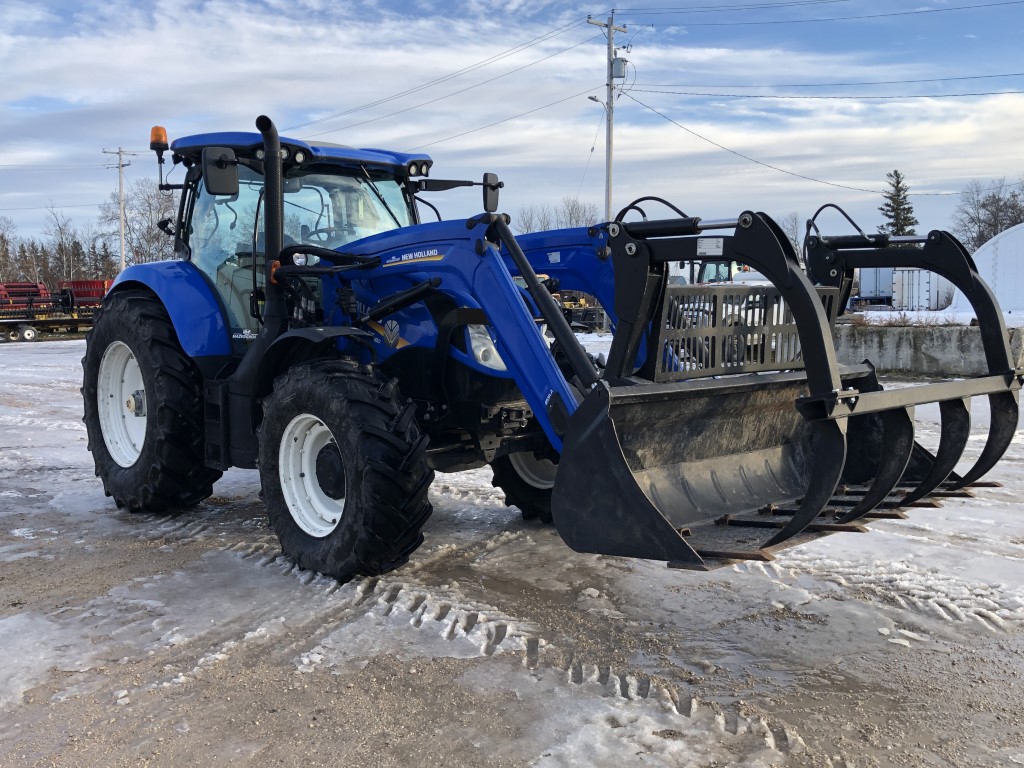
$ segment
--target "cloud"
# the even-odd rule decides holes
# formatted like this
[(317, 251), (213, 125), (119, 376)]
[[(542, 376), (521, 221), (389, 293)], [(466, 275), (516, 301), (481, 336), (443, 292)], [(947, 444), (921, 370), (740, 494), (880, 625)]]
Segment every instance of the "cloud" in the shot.
[[(428, 145), (440, 176), (474, 178), (491, 169), (507, 177), (506, 201), (557, 201), (581, 187), (592, 202), (603, 200), (603, 132), (591, 154), (602, 111), (582, 91), (604, 96), (604, 40), (579, 9), (559, 2), (468, 0), (440, 3), (297, 0), (168, 0), (140, 5), (117, 0), (103, 3), (6, 4), (0, 13), (0, 70), (8, 73), (0, 100), (0, 165), (101, 165), (103, 148), (145, 149), (151, 125), (165, 124), (173, 137), (207, 131), (252, 130), (256, 115), (266, 112), (293, 135), (349, 144), (404, 149)], [(885, 172), (899, 166), (915, 191), (956, 190), (967, 180), (1024, 171), (1024, 151), (1013, 140), (1024, 112), (1020, 96), (900, 101), (807, 101), (710, 98), (640, 92), (651, 84), (682, 92), (714, 84), (882, 81), (942, 76), (942, 60), (915, 58), (858, 44), (813, 46), (817, 39), (804, 36), (794, 43), (774, 34), (759, 42), (685, 33), (684, 28), (658, 28), (640, 35), (627, 57), (635, 69), (635, 98), (717, 143), (797, 174), (880, 190)], [(624, 96), (615, 109), (615, 205), (654, 191), (715, 215), (745, 207), (807, 211), (815, 202), (838, 198), (872, 217), (878, 200), (869, 194), (823, 186), (767, 169), (705, 143)], [(75, 172), (0, 173), (0, 208), (104, 202), (116, 184), (116, 173), (100, 168)], [(151, 156), (133, 157), (128, 177), (156, 176)], [(952, 209), (955, 199), (918, 200), (937, 220)], [(22, 234), (37, 232), (46, 212), (17, 214)], [(72, 210), (76, 222), (88, 221), (93, 211)], [(533, 45), (491, 61), (521, 42)]]

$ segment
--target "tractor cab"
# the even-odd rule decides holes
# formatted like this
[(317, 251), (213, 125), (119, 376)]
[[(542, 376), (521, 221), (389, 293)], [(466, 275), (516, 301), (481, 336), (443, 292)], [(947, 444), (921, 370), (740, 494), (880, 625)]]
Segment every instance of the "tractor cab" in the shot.
[[(179, 185), (164, 184), (161, 173), (161, 188), (183, 188), (178, 220), (173, 229), (179, 255), (189, 260), (210, 280), (223, 304), (233, 339), (244, 344), (257, 336), (261, 327), (266, 285), (265, 217), (266, 213), (262, 137), (255, 133), (214, 133), (180, 138), (168, 146), (158, 135), (151, 143), (162, 163), (163, 146), (171, 150), (173, 163), (187, 168), (185, 182)], [(283, 245), (307, 244), (334, 250), (373, 235), (418, 223), (415, 195), (419, 177), (425, 177), (433, 163), (427, 156), (358, 149), (331, 144), (313, 145), (289, 139), (282, 139)], [(319, 281), (311, 278), (312, 303), (319, 307)], [(302, 255), (303, 264), (316, 264), (317, 255)]]
[[(262, 326), (268, 269), (265, 241), (266, 200), (263, 137), (257, 133), (232, 132), (191, 135), (168, 144), (166, 130), (158, 126), (152, 129), (150, 146), (158, 155), (161, 190), (183, 189), (177, 222), (162, 222), (162, 229), (174, 236), (178, 255), (190, 261), (206, 276), (220, 297), (237, 351), (243, 353), (247, 342), (257, 337)], [(493, 212), (498, 208), (498, 191), (503, 185), (494, 173), (485, 174), (482, 182), (427, 179), (433, 162), (429, 156), (322, 143), (317, 145), (281, 137), (282, 246), (307, 245), (335, 251), (374, 235), (420, 223), (418, 202), (437, 212), (436, 208), (416, 196), (421, 192), (441, 191), (464, 186), (482, 186), (484, 209)], [(170, 149), (173, 163), (187, 168), (183, 184), (165, 184), (163, 174), (164, 152)], [(310, 307), (322, 307), (320, 281), (308, 278)], [(290, 264), (316, 265), (318, 255), (296, 254)]]

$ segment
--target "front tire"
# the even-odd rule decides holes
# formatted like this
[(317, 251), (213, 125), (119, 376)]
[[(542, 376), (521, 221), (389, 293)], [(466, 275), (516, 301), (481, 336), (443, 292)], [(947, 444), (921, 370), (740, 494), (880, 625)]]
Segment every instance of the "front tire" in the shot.
[(497, 458), (491, 464), (494, 475), (492, 485), (499, 488), (504, 492), (506, 506), (515, 506), (520, 509), (524, 520), (537, 519), (544, 523), (552, 523), (551, 498), (557, 471), (557, 464), (549, 459), (538, 457), (531, 451), (524, 451)]
[(426, 461), (426, 440), (416, 425), (414, 404), (402, 402), (394, 382), (383, 381), (369, 369), (347, 361), (320, 361), (292, 368), (276, 380), (273, 393), (264, 401), (264, 419), (260, 428), (259, 463), (263, 494), (270, 520), (285, 553), (301, 567), (345, 581), (357, 575), (379, 575), (403, 565), (423, 540), (420, 530), (432, 511), (427, 493), (434, 476)]
[(84, 420), (97, 475), (102, 479), (106, 494), (113, 497), (117, 506), (136, 511), (163, 512), (173, 508), (191, 507), (212, 494), (212, 485), (222, 474), (205, 466), (202, 385), (201, 376), (188, 356), (182, 350), (168, 314), (158, 299), (144, 291), (125, 291), (106, 298), (88, 334), (83, 369)]

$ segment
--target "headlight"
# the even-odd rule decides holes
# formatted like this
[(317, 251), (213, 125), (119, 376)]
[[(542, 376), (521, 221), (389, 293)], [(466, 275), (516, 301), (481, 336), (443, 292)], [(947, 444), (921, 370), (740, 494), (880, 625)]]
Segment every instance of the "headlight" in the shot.
[(476, 361), (487, 368), (499, 371), (504, 371), (508, 369), (497, 350), (486, 325), (467, 325), (471, 350)]
[(297, 266), (305, 266), (307, 263), (307, 254), (294, 254), (292, 258), (293, 264)]
[(304, 151), (298, 149), (295, 153), (294, 158), (295, 162), (300, 164), (304, 162), (306, 158)]
[(418, 164), (414, 163), (410, 163), (408, 167), (408, 171), (410, 176), (417, 176), (420, 170)]

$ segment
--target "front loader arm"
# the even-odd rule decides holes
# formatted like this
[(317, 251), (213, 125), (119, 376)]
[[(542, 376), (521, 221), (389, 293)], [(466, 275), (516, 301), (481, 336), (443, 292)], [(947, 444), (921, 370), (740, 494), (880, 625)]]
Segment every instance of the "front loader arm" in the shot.
[[(499, 351), (553, 447), (560, 452), (569, 416), (575, 411), (582, 395), (570, 386), (555, 361), (535, 318), (528, 312), (522, 296), (497, 248), (486, 239), (482, 239), (481, 265), (473, 273), (473, 289), (495, 332)], [(551, 295), (541, 283), (501, 215), (488, 214), (470, 220), (467, 225), (492, 229), (509, 251), (542, 315), (584, 386), (589, 388), (597, 379), (594, 368)]]

